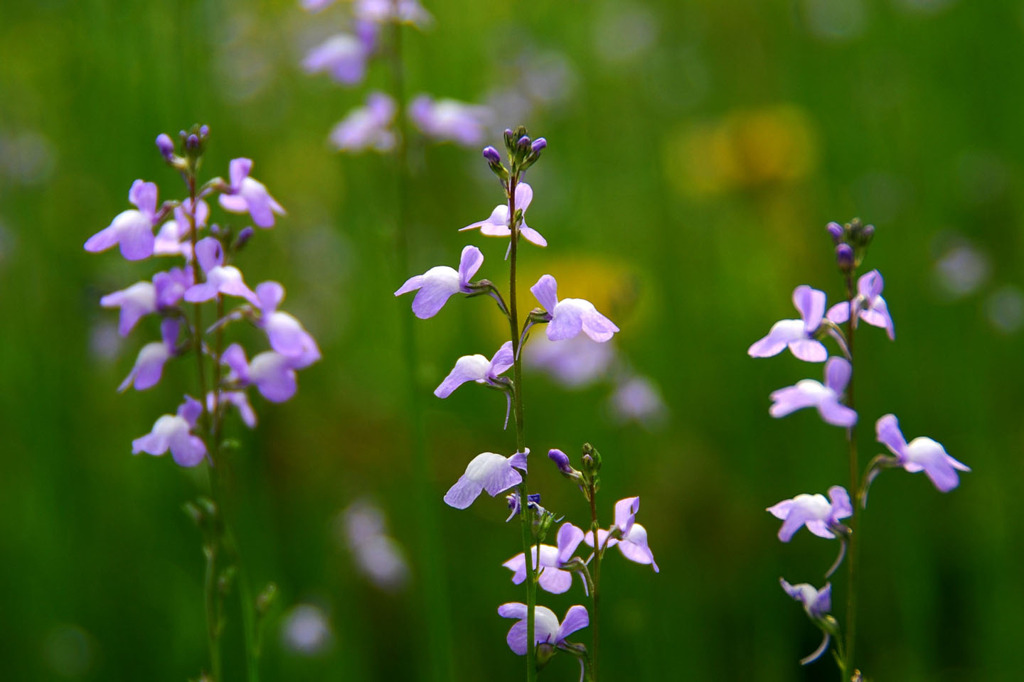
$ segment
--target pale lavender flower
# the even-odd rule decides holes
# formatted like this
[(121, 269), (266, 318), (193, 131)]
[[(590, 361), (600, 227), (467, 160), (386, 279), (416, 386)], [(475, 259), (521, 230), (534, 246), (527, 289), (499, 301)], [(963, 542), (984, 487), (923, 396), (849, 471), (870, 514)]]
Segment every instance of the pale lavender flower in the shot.
[(482, 265), (484, 258), (479, 249), (473, 246), (466, 246), (462, 251), (458, 272), (449, 266), (436, 266), (421, 275), (412, 276), (395, 292), (395, 296), (417, 291), (412, 306), (414, 314), (420, 319), (429, 319), (438, 313), (452, 295), (459, 293), (473, 293), (469, 282)]
[(810, 379), (801, 380), (795, 385), (774, 391), (770, 396), (773, 402), (770, 411), (771, 416), (779, 418), (804, 408), (815, 407), (825, 422), (842, 427), (851, 427), (857, 422), (857, 413), (853, 410), (840, 402), (842, 394), (851, 377), (852, 367), (848, 361), (840, 357), (831, 357), (825, 365), (825, 385)]
[(482, 142), (486, 134), (486, 126), (493, 114), (488, 107), (470, 104), (450, 99), (434, 99), (422, 93), (411, 100), (408, 111), (409, 117), (413, 124), (428, 137), (440, 141), (450, 141), (468, 147), (475, 146)]
[(244, 158), (232, 159), (229, 165), (230, 188), (228, 192), (219, 196), (220, 205), (226, 210), (235, 213), (249, 213), (255, 225), (264, 228), (272, 227), (275, 221), (274, 214), (283, 215), (285, 212), (283, 208), (269, 193), (263, 184), (249, 176), (253, 163), (252, 159)]
[[(599, 550), (617, 545), (625, 558), (636, 563), (645, 565), (650, 564), (655, 572), (660, 572), (648, 544), (646, 528), (635, 522), (635, 515), (639, 509), (639, 497), (632, 497), (619, 500), (615, 505), (615, 522), (609, 530), (599, 529), (597, 533), (596, 545), (593, 531), (588, 531), (584, 538), (586, 544)], [(614, 532), (616, 536), (610, 537)]]
[(123, 391), (132, 386), (137, 390), (146, 390), (156, 385), (161, 379), (164, 366), (168, 360), (176, 354), (176, 344), (180, 328), (180, 321), (175, 318), (167, 318), (161, 322), (161, 341), (148, 343), (140, 350), (135, 363), (129, 374), (117, 389)]
[(157, 221), (157, 187), (154, 183), (136, 180), (129, 191), (129, 201), (136, 206), (138, 210), (127, 210), (116, 216), (110, 225), (88, 239), (83, 248), (90, 252), (101, 252), (119, 244), (121, 254), (128, 260), (143, 260), (153, 255), (154, 243), (153, 228)]
[(235, 266), (224, 266), (224, 253), (222, 244), (214, 237), (207, 237), (196, 244), (196, 256), (200, 266), (205, 275), (205, 281), (194, 285), (185, 292), (184, 299), (189, 302), (196, 303), (210, 301), (220, 294), (244, 298), (255, 306), (259, 306), (259, 299), (245, 284), (241, 273)]
[(395, 134), (390, 128), (397, 110), (394, 100), (387, 95), (379, 92), (371, 92), (367, 97), (365, 106), (351, 110), (347, 116), (334, 127), (329, 135), (330, 142), (340, 151), (358, 152), (369, 149), (380, 152), (387, 152), (394, 148), (397, 139)]
[(959, 485), (959, 478), (956, 471), (970, 471), (970, 468), (949, 455), (941, 444), (928, 437), (919, 437), (907, 443), (900, 429), (897, 418), (892, 414), (887, 414), (879, 419), (876, 424), (877, 441), (885, 445), (896, 456), (898, 465), (903, 467), (907, 472), (914, 473), (924, 471), (939, 491), (948, 492)]
[(179, 466), (192, 467), (200, 464), (208, 452), (203, 440), (191, 432), (203, 410), (202, 405), (196, 400), (186, 394), (185, 401), (178, 409), (176, 415), (167, 414), (158, 418), (149, 434), (133, 440), (133, 454), (144, 452), (153, 455), (161, 455), (170, 450), (174, 460)]
[(448, 491), (444, 497), (445, 504), (457, 509), (464, 509), (469, 507), (484, 490), (493, 497), (522, 482), (522, 476), (516, 469), (526, 471), (529, 449), (524, 452), (516, 453), (507, 458), (498, 454), (487, 452), (479, 454), (469, 463), (464, 474)]
[(545, 336), (537, 336), (532, 340), (528, 351), (524, 353), (523, 360), (527, 367), (544, 371), (565, 388), (582, 388), (595, 382), (606, 375), (615, 359), (615, 349), (612, 343), (596, 343), (583, 334), (574, 338), (560, 342), (551, 341)]
[[(486, 220), (473, 223), (459, 230), (463, 231), (473, 229), (480, 229), (482, 235), (494, 237), (511, 237), (508, 204), (500, 204), (494, 208), (491, 214)], [(532, 189), (527, 183), (520, 183), (516, 185), (515, 196), (515, 207), (523, 212), (523, 221), (519, 228), (521, 235), (528, 241), (538, 246), (543, 247), (547, 245), (546, 239), (538, 232), (527, 225), (525, 221), (525, 212), (532, 201), (533, 193)]]
[(499, 376), (511, 368), (514, 362), (511, 341), (506, 341), (490, 360), (479, 354), (460, 357), (449, 374), (435, 390), (434, 394), (440, 398), (446, 398), (461, 385), (469, 381), (492, 386), (502, 386), (498, 381)]
[(547, 336), (549, 340), (558, 341), (570, 339), (578, 335), (582, 331), (595, 342), (607, 342), (620, 329), (606, 317), (597, 311), (592, 303), (582, 299), (570, 298), (559, 301), (557, 295), (557, 281), (549, 274), (544, 274), (531, 289), (536, 298), (547, 311)]
[[(549, 644), (554, 647), (566, 647), (566, 637), (589, 625), (589, 616), (586, 608), (580, 605), (575, 605), (569, 608), (563, 621), (559, 623), (557, 616), (548, 608), (536, 605), (534, 612), (535, 620), (534, 645)], [(527, 605), (513, 601), (499, 606), (498, 613), (501, 617), (518, 619), (507, 634), (507, 642), (511, 650), (518, 655), (525, 655), (528, 648)]]
[[(557, 538), (558, 546), (539, 544), (539, 559), (537, 545), (532, 548), (533, 563), (535, 570), (539, 570), (538, 583), (546, 592), (560, 594), (569, 590), (572, 582), (572, 573), (561, 568), (571, 560), (579, 544), (584, 538), (584, 532), (570, 523), (565, 523), (560, 527)], [(502, 565), (513, 572), (513, 583), (519, 585), (526, 579), (526, 571), (525, 553), (521, 552)]]
[(766, 509), (775, 517), (784, 521), (778, 533), (779, 539), (783, 542), (789, 542), (797, 531), (804, 526), (812, 533), (822, 538), (831, 539), (836, 537), (837, 532), (841, 533), (845, 530), (839, 520), (852, 516), (853, 512), (849, 496), (845, 488), (841, 486), (833, 486), (828, 491), (830, 500), (819, 494), (800, 494)]
[[(192, 244), (188, 238), (191, 232), (190, 215), (191, 200), (186, 198), (182, 204), (174, 209), (173, 218), (162, 225), (155, 238), (153, 254), (160, 256), (175, 256), (179, 255), (190, 261), (192, 257)], [(200, 199), (197, 204), (195, 218), (197, 229), (207, 226), (210, 210), (207, 202)]]
[(152, 279), (156, 297), (156, 307), (158, 311), (168, 310), (177, 306), (182, 300), (186, 291), (194, 284), (193, 269), (176, 267), (164, 272), (157, 272)]
[(111, 293), (101, 298), (100, 305), (106, 308), (120, 308), (118, 331), (121, 336), (127, 336), (142, 317), (157, 311), (157, 300), (155, 287), (151, 281), (140, 281), (123, 290)]
[(378, 506), (366, 499), (354, 501), (344, 512), (341, 519), (345, 541), (360, 571), (378, 587), (390, 591), (399, 590), (407, 584), (409, 576), (409, 568), (405, 553), (400, 544), (388, 533), (384, 515)]
[(621, 421), (627, 422), (631, 421), (649, 426), (661, 422), (666, 416), (667, 408), (657, 386), (648, 378), (641, 376), (630, 376), (617, 385), (609, 400), (609, 404), (613, 414)]
[[(885, 329), (890, 339), (894, 341), (895, 335), (893, 322), (887, 308), (886, 302), (881, 295), (884, 285), (883, 279), (878, 270), (873, 270), (859, 277), (857, 287), (858, 293), (852, 302), (855, 316), (870, 325)], [(850, 302), (841, 302), (831, 307), (826, 315), (834, 324), (843, 324), (849, 320), (850, 312)]]
[(244, 351), (240, 345), (236, 343), (226, 348), (220, 360), (230, 368), (231, 372), (227, 378), (228, 382), (241, 388), (250, 385), (255, 385), (259, 392), (269, 401), (278, 403), (286, 401), (293, 397), (297, 389), (297, 384), (295, 360), (271, 350), (260, 353), (253, 357), (252, 361), (248, 362)]
[(773, 325), (768, 335), (751, 345), (747, 353), (753, 357), (769, 357), (779, 354), (788, 347), (795, 357), (808, 362), (824, 362), (828, 356), (826, 347), (815, 338), (824, 316), (826, 303), (826, 293), (802, 284), (793, 291), (793, 303), (801, 315), (801, 320), (789, 319), (779, 321)]
[(334, 80), (345, 85), (355, 85), (362, 81), (365, 75), (369, 52), (367, 44), (357, 36), (343, 33), (333, 36), (311, 50), (306, 56), (302, 65), (305, 70), (310, 73), (327, 72)]
[(433, 20), (433, 16), (423, 8), (417, 0), (356, 0), (353, 5), (353, 15), (359, 19), (381, 23), (394, 22), (411, 24), (421, 28), (428, 26)]
[(801, 602), (809, 616), (814, 620), (822, 620), (831, 610), (831, 586), (828, 582), (820, 591), (806, 583), (792, 585), (780, 577), (780, 583), (786, 593), (795, 600)]
[(283, 286), (277, 282), (268, 281), (257, 285), (255, 294), (259, 302), (260, 317), (257, 324), (266, 332), (272, 349), (278, 353), (292, 359), (294, 368), (300, 369), (318, 361), (321, 357), (319, 349), (315, 341), (296, 318), (287, 313), (277, 310), (285, 294)]
[(286, 648), (295, 653), (307, 656), (315, 656), (323, 653), (330, 649), (333, 641), (333, 636), (327, 616), (320, 607), (310, 604), (299, 604), (291, 609), (283, 618), (281, 628), (281, 637)]
[[(247, 393), (243, 390), (222, 390), (219, 392), (218, 403), (221, 408), (231, 405), (237, 409), (244, 424), (251, 429), (255, 428), (257, 421), (257, 416), (249, 401)], [(215, 395), (213, 391), (208, 391), (206, 398), (206, 408), (208, 412), (212, 413), (214, 409), (214, 399)]]

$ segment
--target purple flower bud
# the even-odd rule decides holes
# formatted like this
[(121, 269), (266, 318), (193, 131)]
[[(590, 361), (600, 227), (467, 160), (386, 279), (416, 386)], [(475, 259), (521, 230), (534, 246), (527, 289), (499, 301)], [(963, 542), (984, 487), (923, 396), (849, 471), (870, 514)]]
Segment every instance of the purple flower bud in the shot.
[(205, 139), (209, 134), (209, 126), (204, 124), (200, 127), (199, 132), (200, 137)]
[(199, 148), (200, 142), (199, 137), (194, 134), (189, 134), (186, 140), (186, 147), (190, 150), (194, 150)]
[(835, 222), (831, 222), (825, 227), (836, 245), (842, 241), (844, 234), (844, 230), (842, 226)]
[(864, 226), (860, 233), (859, 237), (861, 242), (865, 246), (867, 246), (873, 238), (875, 231), (875, 227), (869, 223), (868, 225)]
[(491, 164), (501, 164), (501, 159), (500, 155), (496, 149), (492, 146), (488, 146), (483, 149), (482, 153), (484, 158)]
[(517, 145), (520, 150), (525, 150), (531, 146), (531, 140), (528, 136), (524, 135), (517, 140)]
[(567, 455), (562, 451), (558, 449), (551, 449), (548, 454), (549, 458), (555, 463), (561, 473), (570, 477), (574, 472)]
[(537, 154), (547, 147), (547, 143), (545, 138), (538, 138), (534, 140), (531, 146), (533, 153)]
[(836, 248), (836, 260), (840, 270), (844, 271), (848, 271), (852, 269), (854, 264), (854, 252), (851, 246), (847, 244), (839, 244)]
[(252, 237), (255, 231), (253, 227), (247, 226), (240, 231), (233, 246), (234, 250), (238, 251), (242, 249)]
[(170, 160), (174, 153), (174, 145), (172, 139), (167, 134), (161, 133), (156, 139), (156, 144), (160, 152), (165, 159)]

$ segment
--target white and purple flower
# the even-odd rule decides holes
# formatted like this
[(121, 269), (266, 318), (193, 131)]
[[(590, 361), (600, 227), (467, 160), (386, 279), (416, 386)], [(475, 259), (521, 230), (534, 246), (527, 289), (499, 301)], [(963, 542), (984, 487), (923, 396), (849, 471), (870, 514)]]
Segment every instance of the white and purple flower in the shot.
[(272, 350), (259, 353), (249, 362), (242, 347), (237, 343), (229, 346), (221, 356), (221, 362), (231, 369), (226, 382), (239, 388), (254, 385), (263, 397), (272, 402), (278, 403), (286, 401), (293, 397), (297, 389), (296, 366), (297, 359), (286, 356)]
[(858, 293), (852, 302), (842, 302), (833, 306), (828, 310), (827, 317), (835, 324), (843, 324), (849, 320), (851, 305), (856, 317), (868, 324), (886, 330), (890, 340), (894, 340), (895, 334), (893, 322), (887, 308), (886, 302), (881, 295), (884, 285), (883, 279), (878, 270), (873, 270), (859, 277), (857, 285)]
[(413, 124), (426, 136), (441, 142), (449, 141), (468, 147), (473, 147), (481, 143), (485, 136), (485, 127), (493, 116), (491, 110), (487, 106), (474, 105), (451, 99), (434, 99), (427, 95), (421, 94), (411, 100), (408, 111), (409, 117)]
[(177, 340), (180, 329), (180, 321), (175, 318), (166, 318), (161, 323), (161, 341), (148, 343), (140, 350), (135, 363), (129, 374), (117, 389), (123, 391), (130, 387), (140, 390), (146, 390), (154, 386), (160, 381), (164, 367), (167, 361), (177, 353)]
[(466, 246), (462, 251), (458, 272), (449, 266), (436, 266), (421, 275), (412, 276), (395, 292), (395, 296), (417, 291), (412, 304), (413, 313), (420, 319), (429, 319), (440, 311), (451, 296), (457, 293), (473, 293), (470, 281), (482, 265), (484, 257), (478, 248), (473, 246)]
[(178, 466), (193, 467), (201, 463), (207, 453), (203, 440), (191, 432), (203, 410), (202, 405), (195, 399), (186, 395), (185, 401), (178, 409), (176, 415), (162, 415), (155, 423), (150, 433), (133, 440), (133, 454), (144, 452), (157, 456), (164, 454), (169, 450)]
[(257, 298), (260, 315), (257, 325), (265, 331), (272, 349), (282, 355), (292, 359), (294, 368), (301, 369), (319, 360), (321, 356), (318, 346), (312, 337), (295, 317), (277, 309), (285, 295), (284, 287), (278, 282), (268, 281), (257, 285), (255, 293)]
[(877, 440), (888, 448), (896, 457), (895, 465), (904, 468), (907, 472), (914, 473), (924, 471), (939, 491), (948, 492), (959, 485), (959, 478), (957, 471), (970, 471), (969, 467), (949, 455), (941, 444), (928, 437), (918, 437), (907, 443), (900, 429), (897, 418), (892, 414), (887, 414), (879, 419), (876, 423)]
[[(463, 227), (460, 231), (479, 229), (483, 235), (493, 237), (510, 237), (511, 233), (508, 204), (501, 204), (496, 206), (489, 217), (483, 221), (479, 221)], [(524, 239), (538, 246), (545, 247), (547, 243), (546, 239), (538, 232), (525, 223), (525, 213), (532, 201), (534, 191), (527, 183), (518, 183), (515, 190), (515, 204), (517, 211), (522, 210), (523, 218), (519, 230)]]
[(219, 295), (229, 295), (243, 298), (255, 306), (259, 306), (259, 300), (254, 292), (245, 285), (242, 274), (236, 267), (224, 264), (224, 251), (220, 241), (213, 237), (207, 237), (197, 243), (196, 254), (199, 264), (205, 276), (205, 281), (190, 287), (184, 294), (184, 300), (193, 303), (199, 303), (212, 300)]
[(367, 97), (365, 106), (352, 109), (347, 116), (334, 127), (329, 135), (329, 139), (333, 146), (340, 151), (357, 152), (368, 150), (387, 152), (394, 148), (397, 140), (395, 132), (391, 130), (397, 108), (393, 99), (387, 95), (379, 92), (371, 92)]
[(807, 285), (800, 285), (793, 291), (793, 303), (801, 315), (801, 319), (786, 319), (775, 323), (767, 335), (750, 346), (748, 352), (750, 356), (759, 358), (775, 356), (788, 347), (795, 357), (808, 362), (824, 362), (828, 356), (827, 348), (815, 338), (824, 317), (826, 302), (826, 294)]
[(232, 159), (229, 165), (230, 186), (227, 192), (218, 196), (222, 208), (233, 213), (249, 213), (254, 224), (263, 228), (273, 227), (275, 221), (274, 214), (283, 215), (285, 212), (283, 208), (269, 193), (264, 185), (250, 176), (253, 160), (246, 158)]
[(490, 360), (480, 354), (465, 356), (460, 357), (451, 371), (434, 392), (437, 397), (446, 398), (460, 386), (465, 383), (472, 381), (481, 384), (497, 387), (502, 387), (498, 380), (501, 375), (513, 366), (514, 361), (511, 341), (507, 341), (499, 349)]
[[(567, 647), (566, 638), (573, 633), (589, 625), (589, 615), (585, 607), (577, 604), (569, 608), (563, 621), (559, 623), (557, 616), (549, 609), (543, 606), (536, 606), (534, 613), (535, 620), (534, 645), (549, 644), (555, 648)], [(507, 634), (507, 642), (511, 650), (518, 655), (526, 655), (528, 647), (527, 605), (513, 601), (499, 606), (498, 613), (501, 617), (518, 619)]]
[(594, 341), (603, 342), (610, 340), (620, 329), (605, 316), (597, 311), (593, 304), (583, 299), (570, 298), (559, 300), (557, 296), (557, 283), (554, 277), (545, 273), (530, 290), (547, 312), (547, 325), (546, 334), (550, 341), (561, 341), (573, 338), (582, 332)]
[[(557, 537), (557, 546), (540, 544), (538, 557), (538, 546), (533, 546), (532, 553), (534, 569), (539, 571), (538, 583), (542, 589), (553, 594), (562, 594), (570, 589), (572, 581), (572, 572), (562, 569), (571, 559), (576, 549), (584, 537), (584, 532), (572, 524), (567, 522), (560, 527)], [(525, 580), (527, 571), (525, 557), (525, 553), (521, 552), (502, 564), (513, 572), (513, 583), (519, 585)]]
[(829, 500), (820, 494), (800, 494), (791, 499), (783, 501), (765, 510), (784, 522), (777, 535), (782, 542), (789, 542), (797, 531), (802, 527), (806, 527), (813, 534), (826, 539), (831, 539), (846, 531), (840, 520), (852, 516), (853, 512), (848, 492), (841, 486), (833, 486), (828, 490)]
[(116, 216), (110, 225), (88, 239), (84, 246), (85, 250), (93, 253), (105, 251), (115, 245), (119, 245), (122, 256), (128, 260), (143, 260), (153, 255), (154, 241), (153, 228), (158, 221), (157, 208), (158, 189), (154, 183), (135, 180), (129, 192), (129, 201), (136, 206), (136, 210), (126, 210)]
[(594, 532), (588, 531), (584, 537), (584, 543), (600, 551), (617, 545), (624, 558), (636, 563), (651, 566), (656, 573), (660, 571), (648, 545), (647, 532), (643, 526), (635, 522), (635, 516), (639, 509), (639, 496), (619, 500), (615, 505), (615, 522), (609, 530), (599, 529), (595, 546)]
[(444, 496), (444, 502), (455, 509), (467, 509), (484, 490), (493, 498), (522, 482), (522, 477), (518, 470), (526, 471), (529, 449), (524, 452), (516, 453), (509, 457), (487, 452), (477, 455), (468, 465), (465, 472)]
[(851, 377), (852, 367), (848, 361), (840, 357), (831, 357), (825, 365), (824, 372), (825, 384), (809, 379), (800, 380), (797, 384), (774, 391), (770, 396), (773, 403), (770, 409), (771, 417), (780, 418), (804, 408), (815, 407), (824, 421), (830, 424), (843, 427), (851, 427), (857, 422), (857, 413), (841, 402), (842, 395)]

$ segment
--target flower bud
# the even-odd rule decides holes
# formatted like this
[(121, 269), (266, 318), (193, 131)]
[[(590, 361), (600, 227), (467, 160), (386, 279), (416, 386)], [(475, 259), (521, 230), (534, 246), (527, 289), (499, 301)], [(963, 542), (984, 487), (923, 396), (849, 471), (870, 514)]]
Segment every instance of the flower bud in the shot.
[(190, 151), (198, 149), (200, 144), (200, 140), (198, 135), (194, 134), (190, 134), (186, 139), (186, 146)]
[(501, 164), (501, 159), (500, 155), (496, 149), (492, 146), (486, 146), (482, 151), (483, 157), (491, 164)]
[(171, 161), (174, 154), (174, 145), (172, 139), (167, 134), (161, 133), (156, 139), (156, 145), (162, 155), (166, 160)]
[(853, 269), (855, 257), (853, 248), (847, 244), (843, 243), (837, 246), (835, 251), (837, 264), (840, 270), (844, 272), (849, 272)]
[(203, 124), (199, 129), (199, 136), (204, 139), (209, 135), (209, 125)]
[(826, 228), (834, 243), (839, 244), (843, 239), (845, 233), (843, 227), (835, 222), (829, 222)]
[(543, 138), (538, 138), (532, 142), (531, 149), (534, 154), (539, 154), (542, 150), (546, 148), (547, 144), (546, 139), (542, 137)]
[(247, 243), (251, 238), (255, 232), (254, 228), (248, 225), (239, 232), (233, 245), (233, 250), (236, 252), (240, 251)]
[(561, 473), (568, 475), (572, 475), (572, 468), (568, 456), (562, 451), (558, 449), (551, 449), (548, 454), (549, 458), (555, 463)]
[(525, 135), (519, 138), (517, 142), (517, 146), (520, 151), (524, 151), (530, 148), (532, 142), (529, 136)]

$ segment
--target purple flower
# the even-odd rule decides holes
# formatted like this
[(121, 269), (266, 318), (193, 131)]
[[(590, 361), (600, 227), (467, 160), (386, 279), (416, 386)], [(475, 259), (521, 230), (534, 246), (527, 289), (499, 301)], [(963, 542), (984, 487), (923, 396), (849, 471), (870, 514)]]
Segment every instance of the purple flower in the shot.
[(450, 141), (469, 147), (476, 147), (485, 138), (485, 126), (493, 115), (488, 107), (469, 104), (450, 99), (434, 99), (427, 95), (421, 94), (412, 99), (409, 105), (409, 118), (416, 127), (427, 136), (439, 141)]
[[(244, 390), (223, 390), (219, 392), (219, 406), (222, 409), (228, 406), (233, 406), (237, 409), (244, 424), (250, 429), (255, 428), (257, 421), (256, 415), (249, 401), (247, 394)], [(214, 391), (207, 392), (206, 401), (207, 411), (212, 413), (214, 408)]]
[[(191, 231), (190, 217), (190, 199), (185, 199), (182, 205), (175, 207), (172, 219), (163, 224), (155, 237), (153, 253), (158, 256), (167, 255), (180, 255), (190, 262), (192, 255), (192, 245), (188, 237)], [(198, 200), (195, 218), (197, 229), (206, 226), (210, 210), (206, 201)]]
[(395, 292), (395, 296), (419, 290), (412, 303), (413, 313), (420, 319), (429, 319), (438, 313), (452, 295), (459, 293), (473, 293), (469, 281), (482, 265), (484, 258), (479, 249), (473, 246), (466, 246), (462, 252), (458, 271), (446, 266), (437, 266), (420, 275), (412, 276)]
[(334, 80), (345, 85), (355, 85), (362, 81), (366, 71), (366, 64), (372, 42), (369, 46), (357, 36), (343, 33), (331, 37), (308, 53), (303, 62), (303, 67), (308, 73), (328, 72)]
[(842, 532), (843, 528), (840, 519), (852, 516), (853, 512), (849, 496), (845, 488), (841, 486), (833, 486), (828, 490), (830, 501), (820, 494), (801, 494), (789, 500), (785, 500), (765, 510), (784, 522), (777, 535), (782, 542), (789, 542), (797, 531), (804, 526), (812, 533), (820, 537), (828, 539), (836, 537), (837, 532)]
[(816, 407), (823, 420), (830, 424), (843, 427), (852, 427), (857, 421), (857, 413), (840, 402), (842, 394), (851, 377), (852, 367), (848, 361), (840, 357), (831, 357), (825, 365), (825, 385), (810, 379), (801, 380), (795, 385), (774, 391), (770, 396), (773, 402), (770, 411), (771, 416), (779, 418), (801, 409), (811, 407)]
[(249, 176), (253, 163), (251, 159), (245, 158), (232, 159), (229, 165), (230, 188), (228, 192), (220, 195), (219, 200), (222, 207), (229, 212), (238, 213), (249, 213), (254, 223), (259, 227), (268, 228), (274, 225), (274, 214), (283, 215), (285, 212), (281, 205), (270, 195), (263, 184)]
[(149, 434), (133, 440), (133, 454), (144, 452), (153, 455), (161, 455), (170, 450), (174, 460), (179, 466), (188, 467), (196, 466), (205, 458), (207, 451), (204, 441), (191, 433), (202, 411), (202, 405), (196, 400), (186, 395), (185, 401), (178, 409), (176, 415), (162, 415), (155, 423)]
[(421, 28), (429, 25), (433, 17), (419, 4), (418, 0), (387, 0), (356, 0), (353, 6), (353, 15), (359, 19), (381, 23), (393, 22), (411, 24)]
[(434, 392), (437, 397), (446, 398), (455, 390), (464, 383), (471, 381), (492, 386), (501, 387), (498, 377), (512, 367), (514, 361), (511, 341), (504, 343), (491, 360), (480, 354), (460, 357), (452, 370)]
[(294, 316), (276, 309), (285, 296), (283, 285), (269, 280), (258, 285), (255, 292), (259, 302), (260, 317), (258, 324), (267, 334), (272, 349), (282, 355), (292, 359), (294, 369), (301, 369), (319, 360), (321, 356), (317, 343)]
[(802, 603), (808, 615), (815, 621), (822, 620), (831, 610), (831, 586), (828, 582), (820, 591), (806, 583), (791, 585), (784, 579), (780, 578), (780, 583), (785, 592), (795, 600)]
[(948, 492), (959, 485), (959, 478), (956, 471), (970, 471), (970, 468), (949, 455), (941, 444), (928, 437), (918, 437), (908, 444), (904, 438), (895, 415), (887, 414), (879, 419), (876, 424), (877, 441), (882, 443), (896, 456), (898, 465), (903, 467), (907, 472), (914, 473), (924, 471), (940, 492)]
[(594, 532), (587, 532), (584, 538), (585, 543), (600, 550), (617, 545), (625, 558), (636, 563), (652, 566), (655, 572), (660, 572), (648, 545), (646, 528), (635, 522), (635, 515), (639, 509), (639, 497), (620, 499), (615, 505), (615, 522), (609, 530), (599, 529), (597, 533), (597, 542), (595, 547)]
[(547, 336), (549, 340), (558, 341), (570, 339), (578, 335), (582, 331), (595, 342), (607, 342), (619, 330), (617, 326), (596, 310), (593, 304), (586, 300), (572, 298), (557, 300), (557, 281), (549, 274), (544, 274), (531, 289), (536, 298), (547, 311), (548, 317)]
[(107, 308), (120, 308), (120, 313), (118, 330), (121, 336), (127, 336), (141, 318), (155, 312), (173, 307), (180, 301), (185, 291), (191, 284), (191, 275), (179, 268), (175, 268), (168, 272), (161, 272), (154, 275), (152, 282), (142, 281), (127, 288), (104, 296), (100, 301), (101, 306)]
[[(482, 235), (494, 237), (511, 237), (508, 204), (502, 204), (495, 207), (491, 214), (486, 220), (473, 223), (459, 229), (462, 231), (479, 228)], [(532, 201), (533, 193), (532, 189), (527, 183), (520, 183), (516, 185), (515, 196), (515, 207), (523, 212), (523, 222), (518, 230), (526, 240), (538, 246), (545, 247), (547, 243), (544, 237), (525, 223), (525, 212)]]
[(631, 376), (618, 384), (609, 399), (609, 405), (614, 416), (620, 421), (626, 422), (631, 421), (648, 426), (652, 426), (664, 420), (668, 410), (663, 400), (659, 388), (649, 379), (642, 376)]
[(379, 92), (371, 92), (367, 98), (365, 106), (351, 110), (347, 116), (334, 127), (329, 135), (330, 142), (340, 151), (357, 152), (370, 149), (380, 152), (387, 152), (394, 148), (396, 141), (396, 135), (390, 128), (396, 114), (396, 106), (393, 99), (387, 95)]
[(116, 244), (120, 246), (121, 255), (128, 260), (141, 260), (153, 256), (154, 242), (153, 227), (157, 221), (157, 186), (153, 183), (136, 180), (131, 187), (129, 194), (129, 201), (136, 206), (138, 210), (127, 210), (116, 216), (110, 225), (88, 239), (83, 248), (90, 252), (103, 252)]
[[(574, 552), (584, 537), (584, 532), (570, 523), (565, 523), (560, 527), (557, 538), (558, 546), (540, 544), (539, 560), (537, 546), (532, 547), (533, 565), (540, 570), (538, 584), (549, 593), (560, 594), (569, 590), (572, 582), (572, 573), (561, 568), (570, 561)], [(525, 553), (519, 553), (502, 565), (513, 571), (513, 583), (519, 585), (526, 579), (526, 570)]]
[(132, 386), (137, 390), (145, 390), (154, 386), (160, 381), (165, 363), (176, 354), (176, 343), (180, 327), (180, 321), (175, 318), (167, 318), (161, 322), (161, 341), (147, 344), (140, 350), (135, 363), (129, 374), (117, 389), (123, 391)]
[(595, 343), (584, 335), (562, 342), (549, 341), (546, 336), (537, 336), (531, 342), (530, 349), (523, 359), (527, 366), (544, 371), (566, 388), (581, 388), (594, 383), (607, 374), (615, 359), (615, 351), (612, 343)]
[[(557, 616), (548, 608), (536, 605), (534, 613), (535, 619), (534, 645), (549, 644), (555, 647), (566, 647), (566, 638), (573, 633), (589, 625), (589, 616), (587, 610), (582, 605), (573, 605), (567, 612), (563, 622), (559, 623)], [(511, 650), (518, 655), (525, 655), (528, 649), (527, 614), (527, 605), (515, 602), (501, 605), (498, 609), (500, 617), (518, 619), (507, 634), (507, 642)]]
[(788, 347), (795, 357), (808, 362), (824, 362), (828, 356), (825, 346), (814, 338), (824, 316), (826, 301), (825, 293), (802, 284), (793, 291), (793, 302), (796, 308), (801, 314), (801, 320), (790, 319), (779, 321), (773, 325), (768, 335), (751, 345), (747, 353), (753, 357), (770, 357), (778, 354)]
[(216, 238), (208, 237), (196, 243), (196, 256), (205, 276), (205, 282), (193, 285), (184, 293), (184, 300), (193, 303), (210, 301), (220, 294), (241, 297), (258, 307), (259, 303), (258, 297), (245, 284), (241, 273), (235, 266), (224, 266), (224, 253), (222, 245)]
[(528, 448), (526, 452), (514, 454), (507, 458), (498, 454), (487, 452), (479, 454), (469, 463), (464, 474), (448, 491), (444, 497), (445, 504), (457, 509), (467, 509), (485, 489), (492, 498), (522, 482), (522, 476), (516, 469), (526, 471)]
[(241, 388), (250, 385), (255, 385), (260, 393), (269, 401), (277, 403), (284, 402), (292, 398), (297, 390), (297, 384), (295, 360), (274, 351), (267, 351), (257, 354), (249, 363), (242, 347), (236, 343), (228, 347), (221, 357), (221, 362), (230, 368), (231, 372), (227, 378), (228, 383)]
[[(873, 270), (859, 277), (857, 287), (858, 293), (851, 303), (857, 317), (870, 325), (885, 329), (891, 341), (895, 338), (894, 326), (885, 301), (881, 295), (884, 285), (883, 279), (878, 270)], [(831, 307), (826, 316), (836, 324), (842, 324), (848, 321), (850, 313), (850, 302), (841, 302)]]

